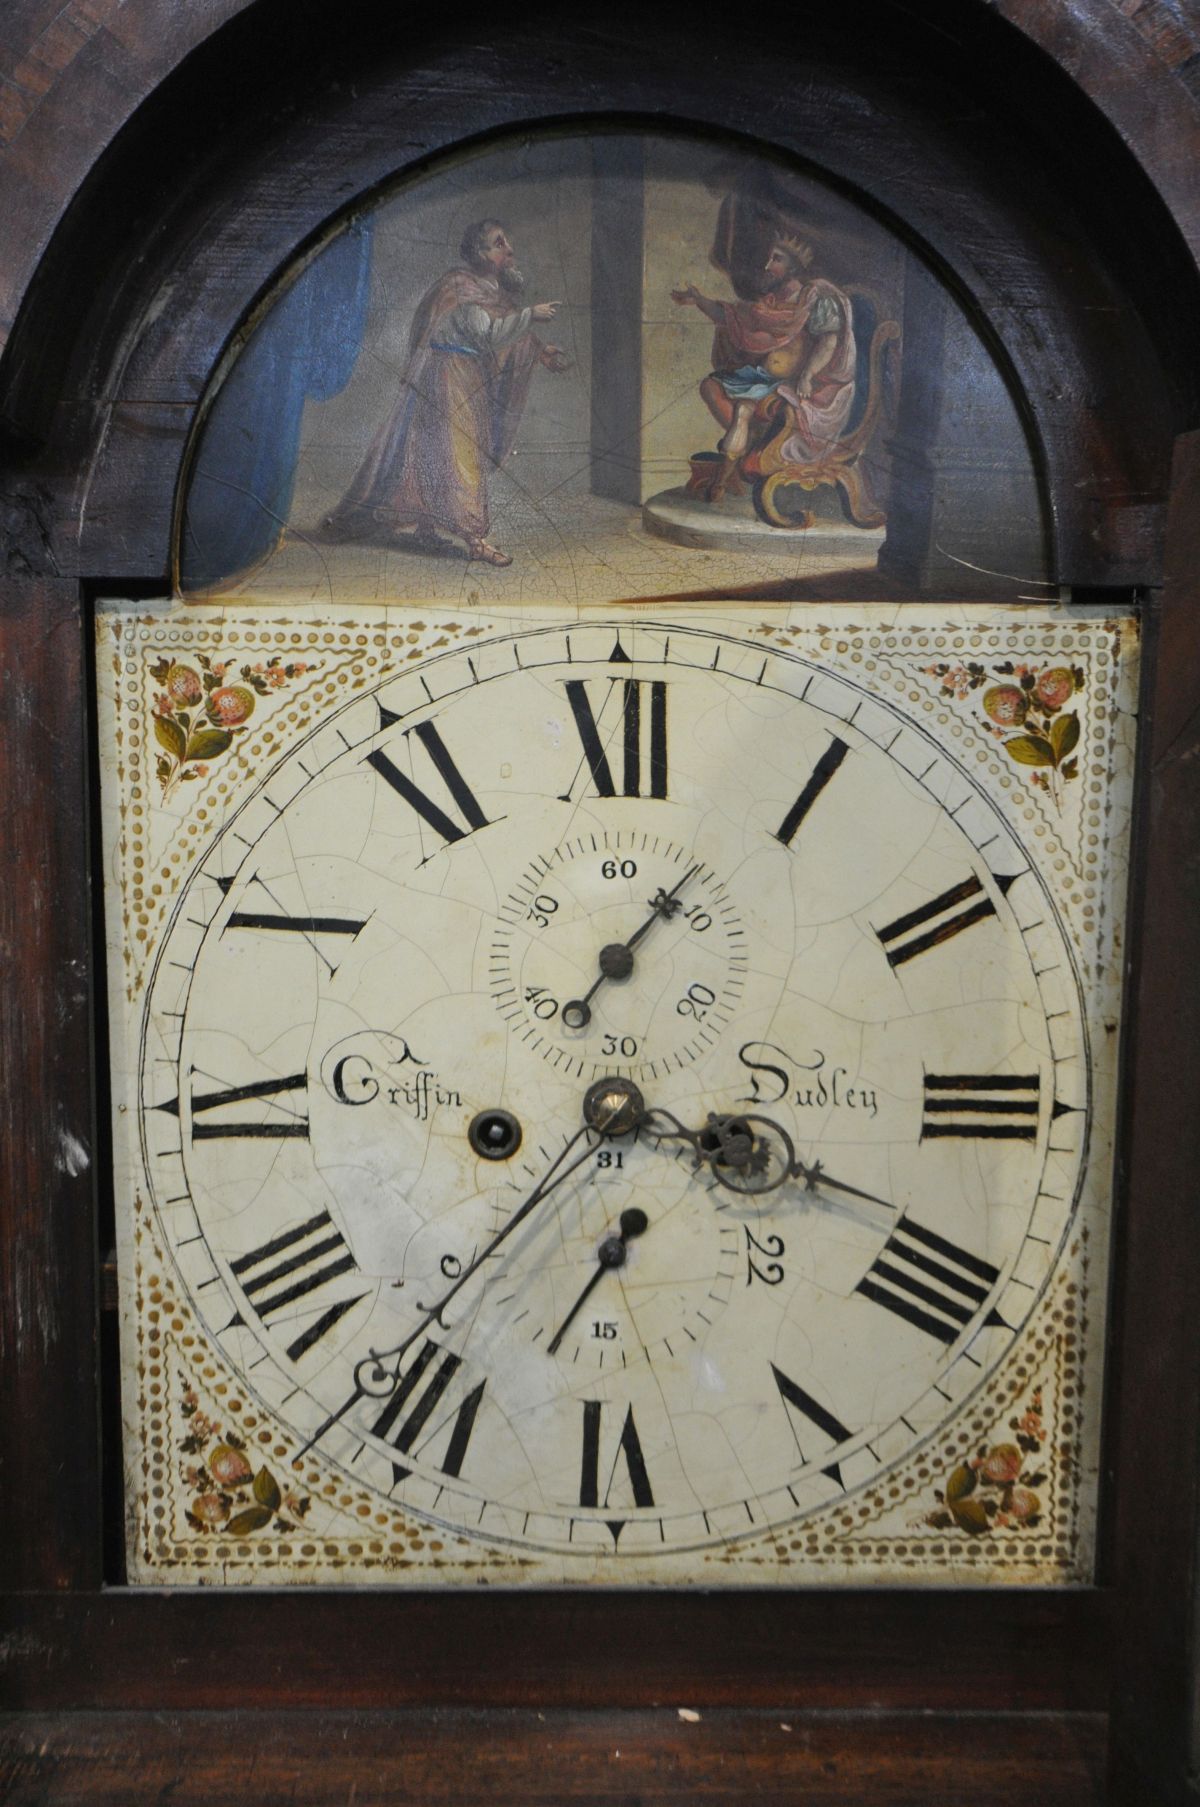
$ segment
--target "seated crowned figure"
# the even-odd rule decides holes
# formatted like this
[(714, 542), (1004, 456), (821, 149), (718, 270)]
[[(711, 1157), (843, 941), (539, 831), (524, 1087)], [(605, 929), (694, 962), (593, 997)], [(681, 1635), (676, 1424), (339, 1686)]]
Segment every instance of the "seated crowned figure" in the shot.
[(753, 423), (780, 402), (787, 410), (788, 433), (779, 450), (787, 463), (810, 464), (820, 460), (844, 431), (854, 403), (856, 352), (850, 299), (830, 281), (804, 274), (813, 255), (810, 247), (795, 236), (779, 234), (772, 243), (760, 275), (761, 292), (752, 299), (726, 301), (711, 299), (689, 284), (671, 292), (676, 304), (696, 307), (714, 323), (713, 369), (700, 385), (702, 397), (723, 430), (717, 449), (722, 456), (709, 489), (709, 499), (717, 500), (751, 444)]

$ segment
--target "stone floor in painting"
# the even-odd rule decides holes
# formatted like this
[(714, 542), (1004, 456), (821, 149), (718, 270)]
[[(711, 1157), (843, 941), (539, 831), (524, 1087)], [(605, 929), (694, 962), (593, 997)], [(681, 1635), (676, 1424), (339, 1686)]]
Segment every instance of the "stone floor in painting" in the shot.
[[(764, 595), (787, 601), (821, 578), (859, 597), (876, 584), (875, 563), (883, 532), (857, 532), (838, 521), (820, 519), (806, 532), (781, 532), (778, 552), (767, 528), (750, 535), (744, 544), (719, 534), (720, 544), (702, 547), (677, 544), (645, 530), (641, 508), (582, 493), (539, 497), (506, 485), (492, 500), (491, 541), (513, 557), (508, 567), (467, 560), (462, 546), (447, 540), (441, 548), (378, 542), (333, 542), (317, 531), (289, 526), (277, 548), (252, 571), (219, 587), (221, 596), (256, 596), (290, 601), (446, 599), (462, 606), (543, 603), (569, 606), (649, 598)], [(896, 593), (884, 583), (878, 594)]]

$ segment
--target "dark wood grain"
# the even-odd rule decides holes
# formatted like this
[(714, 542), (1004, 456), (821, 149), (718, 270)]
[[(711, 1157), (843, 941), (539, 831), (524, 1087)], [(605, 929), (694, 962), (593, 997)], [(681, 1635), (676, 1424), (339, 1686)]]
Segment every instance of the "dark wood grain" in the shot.
[(3, 1087), (0, 1093), (0, 1192), (5, 1220), (0, 1245), (0, 1585), (9, 1588), (94, 1587), (100, 1576), (96, 1351), (96, 1279), (91, 1076), (91, 963), (86, 824), (86, 709), (77, 584), (10, 577), (0, 589), (0, 813), (5, 875), (0, 887), (0, 1048), (3, 1052)]
[(338, 1713), (38, 1715), (25, 1720), (0, 1717), (0, 1795), (13, 1807), (60, 1807), (82, 1799), (98, 1807), (169, 1801), (172, 1807), (206, 1807), (250, 1798), (257, 1807), (396, 1807), (416, 1801), (460, 1807), (558, 1807), (566, 1800), (584, 1807), (743, 1807), (750, 1802), (847, 1807), (882, 1801), (908, 1807), (1101, 1807), (1104, 1721), (1100, 1715), (854, 1716), (812, 1714), (787, 1706), (759, 1712), (729, 1712), (678, 1700), (646, 1713)]
[(1113, 1503), (1113, 1565), (1122, 1631), (1122, 1661), (1116, 1666), (1114, 1698), (1114, 1800), (1136, 1807), (1171, 1807), (1185, 1799), (1196, 1756), (1193, 1660), (1200, 1497), (1194, 1453), (1200, 1433), (1200, 1340), (1196, 1333), (1197, 1274), (1200, 1270), (1200, 1215), (1196, 1207), (1196, 1176), (1200, 1169), (1200, 1112), (1195, 1111), (1197, 1023), (1200, 1019), (1200, 523), (1200, 432), (1180, 441), (1165, 589), (1156, 611), (1154, 676), (1147, 686), (1146, 761), (1140, 847), (1142, 956), (1133, 970), (1137, 1033), (1126, 1076), (1133, 1103), (1126, 1149), (1125, 1197), (1117, 1247), (1120, 1360), (1112, 1365), (1110, 1455), (1119, 1480)]
[(209, 1588), (198, 1590), (111, 1590), (100, 1596), (27, 1596), (2, 1603), (9, 1642), (0, 1642), (0, 1702), (7, 1707), (231, 1708), (240, 1704), (374, 1707), (427, 1704), (645, 1706), (683, 1693), (727, 1706), (789, 1701), (828, 1708), (985, 1709), (1100, 1710), (1108, 1703), (1111, 1628), (1106, 1595), (1085, 1591), (817, 1590), (746, 1593), (445, 1591), (439, 1593)]
[(188, 7), (163, 7), (159, 0), (91, 0), (64, 6), (56, 0), (9, 0), (0, 13), (0, 141), (6, 244), (0, 264), (0, 343), (7, 335), (55, 227), (104, 148), (153, 87), (196, 46), (247, 4), (247, 0), (190, 0)]

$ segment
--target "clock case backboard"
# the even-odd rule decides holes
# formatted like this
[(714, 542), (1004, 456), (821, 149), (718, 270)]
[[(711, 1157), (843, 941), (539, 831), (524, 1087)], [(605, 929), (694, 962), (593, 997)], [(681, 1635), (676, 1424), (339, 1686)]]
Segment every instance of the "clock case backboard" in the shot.
[[(1098, 1), (1087, 8), (931, 9), (921, 26), (879, 5), (796, 53), (711, 40), (709, 58), (643, 18), (634, 55), (616, 32), (599, 41), (556, 23), (553, 67), (536, 19), (481, 43), (405, 29), (402, 43), (365, 7), (336, 47), (309, 13), (252, 5), (174, 73), (193, 27), (150, 6), (125, 11), (125, 91), (149, 96), (126, 127), (90, 34), (48, 64), (69, 71), (21, 121), (30, 159), (59, 105), (97, 123), (95, 138), (60, 143), (19, 208), (26, 235), (7, 257), (10, 333), (2, 369), (9, 548), (4, 590), (6, 788), (10, 1042), (4, 1199), (5, 1377), (3, 1566), (11, 1627), (5, 1699), (24, 1710), (273, 1704), (632, 1703), (687, 1696), (712, 1702), (1096, 1712), (1112, 1709), (1114, 1799), (1180, 1801), (1190, 1764), (1191, 1575), (1195, 1539), (1196, 1354), (1186, 1309), (1198, 1235), (1189, 1205), (1198, 1124), (1177, 1103), (1194, 1081), (1199, 979), (1190, 772), (1200, 680), (1192, 612), (1200, 455), (1182, 431), (1196, 424), (1194, 198), (1186, 177), (1197, 128), (1177, 40), (1143, 30)], [(980, 1639), (977, 1602), (951, 1592), (928, 1599), (868, 1591), (843, 1598), (835, 1621), (819, 1596), (576, 1603), (426, 1596), (406, 1606), (403, 1639), (421, 1643), (420, 1669), (397, 1669), (395, 1602), (134, 1596), (124, 1590), (102, 1479), (102, 1350), (113, 1320), (96, 1309), (107, 1225), (89, 902), (87, 600), (96, 590), (160, 594), (169, 572), (175, 478), (196, 405), (227, 339), (272, 274), (337, 205), (396, 168), (397, 123), (413, 160), (474, 133), (567, 111), (674, 116), (762, 137), (831, 171), (889, 213), (945, 271), (992, 342), (1004, 347), (1039, 448), (1058, 581), (1143, 599), (1148, 655), (1130, 963), (1131, 985), (1101, 1587), (1066, 1596), (996, 1594)], [(331, 1660), (352, 1621), (357, 1664)], [(466, 1674), (457, 1655), (467, 1637), (482, 1659)]]

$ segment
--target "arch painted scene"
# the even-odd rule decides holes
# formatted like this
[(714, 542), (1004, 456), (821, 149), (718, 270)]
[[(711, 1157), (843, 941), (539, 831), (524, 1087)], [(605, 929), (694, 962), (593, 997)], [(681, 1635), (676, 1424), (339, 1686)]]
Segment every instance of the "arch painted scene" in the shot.
[(651, 599), (1048, 595), (1052, 587), (1035, 457), (1000, 365), (959, 303), (905, 238), (816, 174), (743, 147), (696, 135), (583, 132), (498, 140), (370, 197), (289, 270), (230, 347), (211, 385), (186, 465), (177, 546), (179, 590), (192, 599), (252, 596), (344, 602), (414, 598), (569, 605)]

